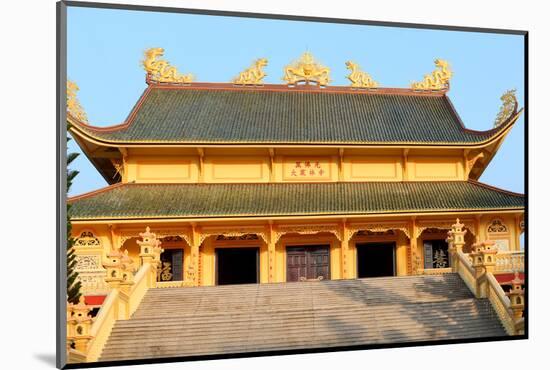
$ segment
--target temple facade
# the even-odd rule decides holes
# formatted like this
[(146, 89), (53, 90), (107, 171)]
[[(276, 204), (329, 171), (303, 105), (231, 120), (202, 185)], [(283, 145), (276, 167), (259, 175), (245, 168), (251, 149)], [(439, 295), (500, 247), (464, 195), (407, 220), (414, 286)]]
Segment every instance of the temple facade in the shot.
[(465, 229), (463, 252), (470, 253), (476, 241), (493, 241), (499, 251), (494, 274), (502, 285), (512, 280), (511, 273), (524, 270), (520, 236), (524, 229), (524, 196), (488, 185), (478, 181), (521, 113), (512, 90), (502, 95), (503, 106), (491, 130), (475, 131), (465, 127), (448, 97), (451, 73), (447, 62), (436, 59), (436, 71), (408, 88), (383, 88), (353, 62), (348, 62), (350, 86), (330, 86), (329, 70), (308, 54), (283, 69), (284, 84), (263, 84), (265, 59), (260, 59), (229, 83), (202, 83), (159, 64), (163, 49), (150, 49), (146, 55), (147, 87), (124, 123), (107, 127), (90, 126), (71, 92), (68, 116), (71, 134), (109, 186), (69, 198), (80, 278), (87, 305), (101, 305), (111, 286), (106, 282), (109, 257), (118, 255), (136, 272), (141, 266), (140, 234), (147, 228), (161, 241), (160, 266), (157, 272), (157, 287), (181, 287), (351, 279), (371, 277), (438, 274), (452, 269), (446, 234), (459, 217)]

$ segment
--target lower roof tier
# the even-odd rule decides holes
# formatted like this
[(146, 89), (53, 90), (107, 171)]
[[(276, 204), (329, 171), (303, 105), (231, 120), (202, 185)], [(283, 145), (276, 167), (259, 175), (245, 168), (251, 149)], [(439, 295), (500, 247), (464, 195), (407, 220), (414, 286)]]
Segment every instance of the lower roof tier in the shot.
[(522, 194), (512, 193), (473, 181), (453, 181), (449, 182), (358, 182), (312, 183), (196, 184), (119, 184), (68, 199), (71, 206), (68, 214), (74, 220), (111, 219), (190, 218), (262, 217), (381, 214), (413, 213), (523, 209), (525, 200)]

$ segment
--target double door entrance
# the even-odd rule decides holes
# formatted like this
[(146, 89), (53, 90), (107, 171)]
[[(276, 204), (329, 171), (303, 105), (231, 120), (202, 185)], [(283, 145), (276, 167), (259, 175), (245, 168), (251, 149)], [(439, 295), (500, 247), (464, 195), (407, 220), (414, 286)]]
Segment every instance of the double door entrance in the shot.
[(330, 279), (330, 272), (329, 245), (317, 245), (315, 246), (290, 246), (286, 248), (287, 256), (287, 266), (286, 281), (291, 282), (313, 280), (325, 280)]

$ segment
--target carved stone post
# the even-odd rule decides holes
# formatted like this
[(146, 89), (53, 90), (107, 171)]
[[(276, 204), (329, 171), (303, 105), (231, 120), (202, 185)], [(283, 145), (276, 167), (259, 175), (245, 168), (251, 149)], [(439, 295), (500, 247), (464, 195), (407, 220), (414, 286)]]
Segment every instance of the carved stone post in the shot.
[(107, 255), (107, 259), (102, 263), (106, 270), (106, 274), (105, 281), (111, 289), (118, 288), (123, 279), (122, 274), (122, 265), (121, 261), (122, 255), (119, 250), (111, 250)]
[(120, 266), (121, 264), (121, 276), (120, 287), (126, 291), (128, 291), (134, 283), (134, 273), (135, 269), (133, 265), (134, 261), (129, 257), (127, 249), (125, 250), (121, 257)]
[(153, 286), (156, 282), (157, 271), (160, 266), (160, 255), (164, 250), (160, 246), (161, 242), (157, 238), (155, 233), (150, 232), (150, 228), (146, 226), (146, 231), (139, 234), (142, 239), (141, 242), (139, 239), (137, 242), (140, 247), (140, 256), (143, 266), (148, 262), (151, 266), (151, 285)]
[(493, 273), (496, 265), (496, 255), (498, 251), (493, 241), (485, 241), (480, 243), (475, 243), (473, 246), (474, 250), (471, 254), (472, 260), (472, 265), (475, 271), (476, 287), (476, 297), (480, 298), (486, 296), (486, 273)]
[(74, 343), (75, 350), (85, 354), (87, 353), (88, 344), (92, 338), (90, 331), (92, 323), (92, 319), (89, 314), (91, 310), (85, 303), (85, 297), (81, 296), (78, 304), (68, 304), (68, 311), (69, 314), (67, 318), (68, 332), (67, 340)]
[(514, 320), (516, 322), (521, 320), (523, 314), (524, 308), (524, 290), (522, 287), (523, 281), (519, 277), (517, 270), (515, 273), (515, 277), (512, 281), (512, 286), (511, 290), (507, 294), (510, 300), (510, 307), (512, 311)]
[(457, 217), (456, 223), (452, 225), (451, 229), (448, 233), (448, 236), (446, 240), (448, 244), (448, 249), (450, 257), (452, 270), (455, 274), (458, 270), (458, 253), (462, 253), (464, 244), (465, 244), (464, 238), (465, 232), (463, 229), (464, 224), (461, 224), (459, 219)]

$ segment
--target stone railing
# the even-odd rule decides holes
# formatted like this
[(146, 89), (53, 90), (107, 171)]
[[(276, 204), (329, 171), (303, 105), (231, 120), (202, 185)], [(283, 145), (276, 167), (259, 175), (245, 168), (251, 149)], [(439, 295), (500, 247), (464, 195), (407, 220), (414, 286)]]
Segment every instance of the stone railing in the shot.
[(496, 257), (496, 261), (495, 272), (517, 272), (515, 271), (524, 272), (524, 251), (499, 251)]
[(134, 276), (131, 260), (127, 254), (114, 251), (107, 255), (107, 260), (104, 264), (107, 273), (106, 282), (111, 289), (97, 315), (93, 320), (89, 314), (91, 307), (85, 305), (83, 296), (77, 305), (69, 304), (67, 310), (67, 359), (69, 363), (97, 362), (116, 321), (129, 319), (139, 305), (148, 290), (157, 286), (157, 272), (160, 262), (160, 254), (162, 250), (156, 235), (150, 232), (148, 227), (146, 232), (141, 234), (143, 241), (138, 241), (141, 247), (140, 257), (142, 262), (141, 267)]
[[(459, 274), (468, 287), (477, 298), (487, 298), (498, 316), (506, 331), (510, 335), (524, 335), (524, 321), (523, 317), (524, 303), (524, 291), (522, 287), (523, 281), (519, 279), (519, 275), (516, 269), (515, 277), (512, 281), (512, 288), (509, 293), (505, 293), (493, 274), (497, 269), (497, 265), (500, 258), (498, 250), (492, 240), (473, 244), (474, 252), (467, 255), (461, 251), (464, 244), (462, 225), (458, 219), (448, 234), (449, 251), (452, 262), (452, 270)], [(502, 260), (517, 260), (516, 253), (504, 253)]]
[(456, 252), (456, 261), (455, 266), (453, 269), (454, 272), (457, 272), (462, 279), (473, 294), (476, 294), (476, 284), (475, 271), (471, 265), (471, 262), (465, 254), (461, 252)]
[(514, 331), (515, 325), (513, 317), (510, 313), (510, 300), (505, 294), (505, 293), (495, 278), (492, 274), (488, 274), (486, 278), (487, 280), (487, 288), (486, 295), (502, 323), (506, 331), (509, 335), (513, 335), (516, 333)]

